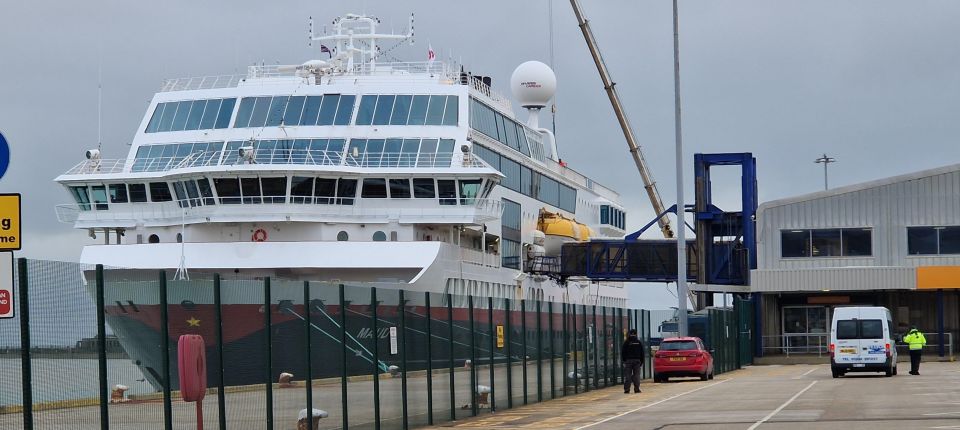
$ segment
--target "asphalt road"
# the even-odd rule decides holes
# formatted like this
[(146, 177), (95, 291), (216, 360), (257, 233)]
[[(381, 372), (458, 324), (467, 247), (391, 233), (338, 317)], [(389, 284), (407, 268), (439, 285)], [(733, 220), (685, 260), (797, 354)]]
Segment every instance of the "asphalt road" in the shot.
[(923, 363), (920, 376), (911, 376), (904, 371), (897, 376), (888, 378), (878, 374), (857, 374), (834, 380), (827, 365), (757, 366), (719, 376), (714, 381), (704, 382), (691, 380), (658, 384), (646, 384), (642, 394), (624, 394), (616, 387), (460, 422), (456, 426), (482, 428), (631, 429), (685, 430), (694, 429), (776, 429), (780, 430), (839, 429), (849, 430), (864, 429), (960, 429), (960, 363)]

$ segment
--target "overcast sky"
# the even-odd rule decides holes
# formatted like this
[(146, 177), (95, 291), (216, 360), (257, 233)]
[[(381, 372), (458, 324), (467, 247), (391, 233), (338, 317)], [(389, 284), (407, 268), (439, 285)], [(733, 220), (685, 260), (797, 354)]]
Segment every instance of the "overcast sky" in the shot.
[[(280, 2), (171, 0), (163, 2), (33, 0), (4, 5), (0, 39), (0, 130), (11, 144), (11, 167), (0, 182), (0, 192), (23, 193), (24, 250), (17, 256), (75, 261), (87, 237), (56, 220), (54, 206), (71, 200), (53, 178), (82, 160), (84, 150), (97, 146), (97, 98), (98, 64), (102, 64), (103, 158), (124, 158), (149, 101), (165, 78), (241, 73), (253, 62), (296, 64), (322, 55), (306, 46), (307, 16), (314, 16), (319, 26), (346, 12), (364, 12), (382, 17), (387, 29), (405, 30), (409, 13), (416, 13), (417, 45), (396, 50), (402, 60), (424, 61), (429, 42), (441, 58), (459, 58), (476, 74), (492, 75), (494, 86), (509, 94), (508, 78), (516, 65), (529, 59), (550, 62), (548, 0), (462, 2), (440, 1), (286, 1)], [(687, 197), (692, 202), (692, 153), (753, 151), (758, 160), (760, 202), (822, 189), (822, 167), (812, 161), (823, 152), (839, 160), (830, 167), (830, 186), (850, 184), (958, 162), (960, 104), (960, 1), (746, 1), (680, 0), (683, 129)], [(666, 203), (675, 201), (671, 1), (582, 0), (584, 9)], [(561, 156), (571, 167), (621, 192), (629, 212), (628, 228), (640, 228), (653, 214), (568, 2), (556, 0), (553, 5), (554, 65), (558, 80), (557, 133)], [(715, 194), (721, 207), (738, 208), (736, 174), (719, 174)]]

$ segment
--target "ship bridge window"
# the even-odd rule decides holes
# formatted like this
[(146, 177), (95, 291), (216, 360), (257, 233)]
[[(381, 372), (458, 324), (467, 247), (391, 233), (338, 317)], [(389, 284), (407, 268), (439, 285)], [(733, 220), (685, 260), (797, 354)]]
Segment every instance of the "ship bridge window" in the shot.
[(347, 179), (339, 178), (337, 185), (337, 204), (346, 205), (353, 205), (357, 189), (357, 179)]
[(152, 182), (149, 184), (151, 200), (153, 202), (168, 202), (173, 200), (172, 197), (169, 186), (166, 182)]
[(71, 192), (78, 204), (78, 208), (82, 211), (89, 211), (91, 208), (90, 204), (90, 200), (87, 187), (85, 186), (73, 186), (69, 188)]
[(414, 197), (417, 198), (425, 198), (432, 199), (436, 198), (434, 178), (413, 178), (412, 183), (413, 183)]
[(361, 193), (361, 197), (366, 198), (387, 198), (387, 193), (386, 180), (382, 178), (365, 178), (363, 181), (363, 185)]
[(316, 204), (334, 204), (337, 190), (338, 189), (337, 184), (338, 180), (329, 178), (317, 178), (315, 182), (315, 191), (314, 195), (316, 198)]
[(239, 179), (237, 178), (214, 178), (214, 183), (220, 200), (220, 204), (237, 204), (241, 203), (241, 195)]
[(459, 97), (455, 95), (364, 95), (361, 99), (356, 120), (356, 125), (441, 125), (456, 126), (458, 122)]
[(410, 183), (409, 179), (403, 178), (405, 179), (389, 179), (390, 197), (395, 199), (400, 198), (411, 198)]
[(202, 178), (196, 180), (197, 187), (205, 205), (214, 205), (215, 201), (211, 187), (208, 178)]
[(245, 97), (241, 101), (234, 127), (239, 128), (272, 126), (284, 126), (349, 125), (355, 101), (355, 95), (326, 94), (321, 96), (277, 96)]
[(135, 203), (140, 203), (147, 202), (147, 196), (146, 185), (141, 183), (132, 183), (128, 185), (130, 202)]
[(258, 178), (254, 177), (252, 178), (246, 177), (244, 178), (240, 178), (240, 184), (242, 196), (243, 196), (242, 201), (245, 204), (258, 204), (262, 203), (260, 182)]
[(264, 199), (264, 203), (285, 203), (286, 197), (287, 177), (265, 177), (260, 179)]
[(478, 179), (472, 179), (470, 180), (459, 180), (460, 190), (460, 205), (473, 205), (480, 191), (482, 180)]
[(236, 100), (235, 98), (227, 98), (223, 99), (211, 99), (158, 103), (145, 130), (146, 133), (191, 130), (202, 130), (227, 128)]
[(441, 205), (457, 205), (457, 197), (456, 180), (437, 180), (437, 185), (438, 195)]
[(110, 184), (109, 186), (110, 203), (128, 203), (127, 189), (125, 184)]
[(291, 180), (291, 203), (295, 203), (302, 204), (311, 203), (312, 201), (314, 182), (314, 178), (295, 176)]

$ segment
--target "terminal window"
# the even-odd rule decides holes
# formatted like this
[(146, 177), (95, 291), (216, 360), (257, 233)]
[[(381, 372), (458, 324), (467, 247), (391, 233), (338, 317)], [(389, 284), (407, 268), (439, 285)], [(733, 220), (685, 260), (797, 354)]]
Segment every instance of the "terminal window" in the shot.
[(960, 226), (926, 226), (922, 227), (907, 227), (908, 251), (909, 255), (929, 255), (952, 254), (960, 254)]
[(811, 229), (781, 230), (781, 258), (849, 257), (872, 256), (872, 228), (844, 228), (842, 229)]

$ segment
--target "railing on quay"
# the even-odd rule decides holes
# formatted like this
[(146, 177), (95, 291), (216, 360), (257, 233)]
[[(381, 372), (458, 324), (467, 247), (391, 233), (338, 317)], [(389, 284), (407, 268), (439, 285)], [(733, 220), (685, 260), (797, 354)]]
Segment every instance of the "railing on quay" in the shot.
[[(765, 354), (790, 356), (795, 355), (814, 355), (818, 357), (829, 356), (830, 335), (826, 333), (811, 333), (807, 334), (763, 335), (763, 348)], [(939, 355), (940, 345), (944, 346), (944, 357), (952, 360), (956, 352), (954, 348), (953, 333), (946, 332), (942, 341), (937, 333), (924, 334), (928, 340), (923, 350), (925, 355)], [(900, 339), (895, 339), (895, 344), (898, 354), (905, 356), (909, 351), (909, 346)]]
[[(20, 325), (0, 319), (0, 335), (19, 343), (20, 379), (10, 379), (23, 395), (0, 403), (0, 426), (33, 430), (35, 423), (66, 422), (79, 427), (107, 429), (131, 421), (143, 428), (197, 427), (192, 408), (179, 395), (178, 337), (198, 334), (203, 337), (208, 394), (203, 401), (207, 428), (247, 428), (252, 423), (274, 422), (285, 428), (326, 428), (328, 420), (333, 427), (405, 428), (443, 423), (623, 383), (618, 350), (628, 329), (637, 329), (648, 346), (651, 328), (649, 311), (596, 305), (594, 296), (584, 296), (585, 303), (549, 303), (533, 297), (524, 300), (397, 289), (405, 284), (344, 284), (265, 277), (251, 278), (194, 272), (188, 281), (161, 271), (138, 271), (19, 259), (16, 281), (20, 288)], [(31, 348), (31, 339), (52, 339), (53, 332), (65, 348), (94, 344), (96, 360), (50, 360)], [(111, 359), (105, 353), (108, 323), (132, 359)], [(652, 377), (650, 353), (643, 374)], [(255, 311), (236, 314), (237, 307), (249, 306)], [(139, 322), (142, 315), (154, 322), (148, 326)], [(92, 339), (79, 339), (86, 332), (96, 333)], [(243, 332), (259, 341), (244, 341)], [(57, 384), (36, 383), (56, 379)]]

